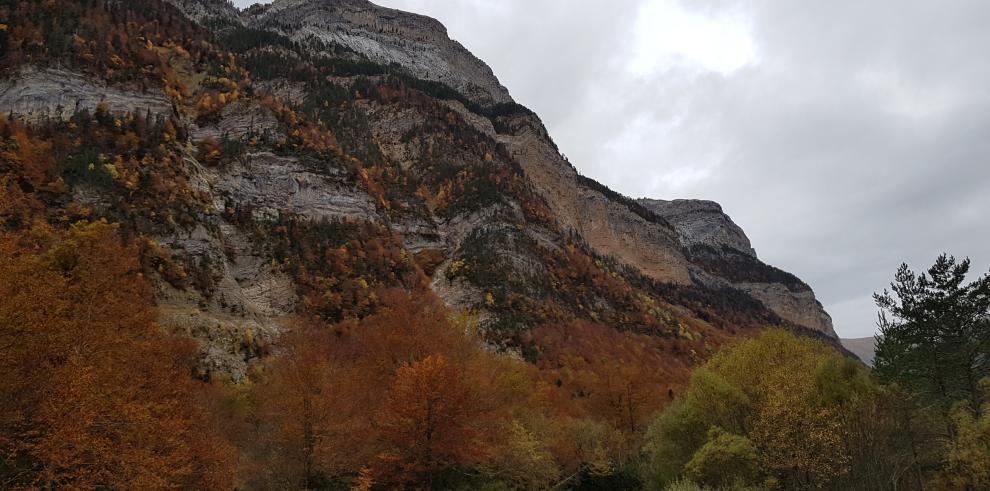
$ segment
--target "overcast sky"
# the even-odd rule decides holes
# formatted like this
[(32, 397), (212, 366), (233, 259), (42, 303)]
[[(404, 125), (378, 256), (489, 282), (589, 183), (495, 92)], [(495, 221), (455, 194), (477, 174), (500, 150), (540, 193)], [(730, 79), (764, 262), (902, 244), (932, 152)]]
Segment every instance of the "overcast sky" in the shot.
[(488, 63), (516, 100), (538, 112), (561, 149), (582, 172), (631, 197), (711, 199), (717, 201), (748, 234), (762, 260), (800, 276), (814, 288), (844, 338), (873, 334), (876, 312), (870, 294), (885, 287), (902, 261), (918, 270), (927, 268), (941, 251), (972, 257), (975, 271), (987, 272), (990, 254), (990, 1), (833, 0), (828, 2), (677, 0), (378, 0), (378, 4), (429, 15), (443, 21), (451, 36)]

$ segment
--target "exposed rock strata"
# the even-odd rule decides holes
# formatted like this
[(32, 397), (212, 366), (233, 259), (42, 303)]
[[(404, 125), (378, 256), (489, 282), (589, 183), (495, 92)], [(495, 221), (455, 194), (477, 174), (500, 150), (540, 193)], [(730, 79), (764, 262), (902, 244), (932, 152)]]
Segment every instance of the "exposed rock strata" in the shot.
[(225, 0), (165, 0), (193, 21), (204, 25), (211, 21), (240, 22), (240, 12), (231, 4)]
[(0, 111), (12, 113), (14, 117), (31, 122), (39, 122), (47, 119), (66, 120), (75, 112), (85, 110), (93, 112), (102, 101), (115, 113), (128, 112), (139, 114), (168, 115), (172, 113), (172, 106), (161, 91), (150, 91), (146, 93), (107, 86), (83, 74), (65, 69), (26, 67), (4, 79), (0, 79)]
[(215, 207), (222, 211), (227, 203), (250, 207), (257, 219), (276, 219), (280, 212), (287, 212), (310, 219), (348, 218), (375, 221), (380, 221), (375, 203), (366, 193), (344, 183), (339, 170), (314, 162), (308, 166), (295, 157), (280, 157), (270, 153), (245, 154), (236, 164), (210, 173)]
[[(447, 36), (446, 29), (433, 19), (379, 7), (362, 0), (285, 0), (241, 14), (220, 0), (169, 0), (202, 26), (217, 20), (279, 31), (298, 41), (317, 39), (349, 48), (345, 56), (400, 68), (414, 77), (444, 83), (467, 97), (440, 102), (440, 108), (506, 149), (492, 165), (519, 165), (527, 184), (546, 201), (553, 224), (528, 222), (520, 204), (505, 195), (496, 205), (441, 217), (423, 203), (404, 209), (387, 209), (347, 175), (340, 162), (254, 151), (211, 168), (198, 163), (191, 148), (182, 164), (193, 188), (207, 198), (198, 225), (164, 234), (156, 239), (186, 263), (203, 267), (213, 284), (210, 292), (180, 291), (157, 282), (162, 325), (191, 334), (204, 344), (203, 372), (228, 374), (238, 380), (246, 376), (248, 363), (281, 332), (299, 302), (292, 278), (273, 264), (263, 242), (224, 219), (228, 207), (250, 210), (255, 220), (264, 221), (288, 213), (306, 220), (338, 219), (365, 220), (383, 224), (401, 236), (408, 252), (439, 251), (442, 263), (432, 271), (432, 288), (455, 309), (473, 309), (486, 321), (485, 290), (461, 277), (448, 278), (447, 271), (470, 241), (485, 243), (490, 260), (499, 266), (498, 280), (540, 282), (548, 269), (531, 244), (556, 255), (575, 236), (601, 256), (609, 256), (657, 281), (717, 291), (730, 287), (746, 293), (784, 319), (834, 339), (831, 321), (808, 286), (793, 276), (761, 263), (745, 233), (714, 202), (687, 200), (628, 200), (584, 178), (563, 158), (538, 117), (518, 108), (492, 116), (491, 107), (512, 100), (487, 66)], [(93, 110), (102, 100), (114, 111), (174, 115), (171, 103), (160, 93), (104, 85), (80, 73), (59, 69), (27, 68), (0, 82), (0, 109), (30, 121), (67, 117), (78, 109)], [(363, 98), (350, 103), (367, 122), (368, 141), (384, 160), (410, 173), (437, 157), (431, 149), (454, 138), (440, 129), (427, 131), (414, 143), (406, 136), (424, 128), (436, 115), (432, 105), (379, 104)], [(284, 128), (269, 110), (246, 99), (226, 105), (214, 123), (199, 125), (183, 120), (194, 144), (208, 137), (238, 139), (253, 133), (284, 137)], [(254, 88), (298, 104), (307, 99), (305, 83), (281, 79), (254, 83)], [(73, 192), (77, 201), (97, 207), (107, 204), (98, 190), (80, 186)], [(602, 312), (615, 308), (603, 298), (589, 298), (587, 303)], [(358, 77), (337, 75), (327, 80), (347, 88)], [(472, 158), (454, 148), (451, 160)], [(386, 76), (371, 76), (376, 83)]]

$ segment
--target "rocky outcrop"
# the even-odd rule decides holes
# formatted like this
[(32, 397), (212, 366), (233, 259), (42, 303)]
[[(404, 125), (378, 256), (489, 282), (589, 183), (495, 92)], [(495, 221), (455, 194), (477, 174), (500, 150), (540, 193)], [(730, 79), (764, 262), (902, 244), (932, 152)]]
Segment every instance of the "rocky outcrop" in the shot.
[(509, 118), (511, 122), (502, 122), (513, 131), (500, 133), (496, 131), (490, 119), (473, 113), (458, 102), (446, 100), (446, 104), (476, 129), (504, 144), (522, 168), (530, 182), (549, 204), (560, 227), (579, 235), (592, 247), (603, 254), (612, 256), (657, 280), (685, 284), (691, 283), (687, 259), (681, 249), (676, 233), (667, 223), (647, 219), (631, 210), (629, 206), (587, 185), (570, 163), (560, 154), (539, 118), (531, 114), (518, 114)]
[[(599, 254), (613, 257), (656, 281), (716, 289), (730, 287), (748, 293), (783, 319), (834, 338), (831, 321), (808, 286), (795, 277), (761, 262), (744, 232), (714, 202), (693, 200), (648, 200), (632, 201), (582, 176), (561, 155), (538, 117), (521, 109), (494, 117), (454, 101), (443, 101), (473, 128), (504, 145), (536, 191), (546, 200), (560, 229), (578, 236)], [(244, 19), (250, 27), (279, 31), (297, 41), (319, 40), (328, 45), (344, 46), (371, 62), (401, 68), (414, 77), (444, 83), (481, 106), (513, 101), (486, 65), (448, 37), (445, 27), (433, 19), (380, 7), (363, 0), (276, 0), (271, 6), (253, 9)], [(377, 114), (369, 107), (374, 139), (388, 159), (407, 168), (420, 157), (420, 148), (406, 144), (400, 136), (422, 122), (416, 112)], [(438, 230), (449, 250), (455, 250), (469, 229), (458, 234), (444, 233), (442, 225)], [(435, 242), (419, 241), (419, 248)]]
[(268, 109), (254, 103), (240, 100), (227, 105), (220, 111), (219, 120), (213, 124), (195, 125), (191, 130), (191, 136), (197, 141), (210, 137), (220, 139), (224, 137), (235, 140), (249, 135), (260, 136), (267, 136), (272, 139), (283, 136), (280, 130), (281, 126), (273, 113)]
[(298, 41), (317, 40), (343, 46), (379, 64), (399, 66), (414, 77), (444, 83), (476, 102), (484, 105), (511, 102), (507, 88), (501, 85), (489, 67), (458, 43), (449, 38), (445, 27), (437, 20), (424, 16), (381, 7), (364, 0), (276, 0), (273, 4), (248, 16), (246, 22), (253, 27), (277, 30)]
[(838, 339), (832, 324), (832, 320), (816, 297), (810, 287), (804, 290), (796, 291), (784, 285), (776, 283), (734, 283), (733, 287), (740, 289), (761, 302), (782, 318), (800, 326), (805, 327), (822, 334), (832, 339)]
[(344, 183), (343, 176), (339, 169), (317, 162), (307, 164), (294, 157), (281, 157), (266, 152), (246, 155), (235, 164), (222, 169), (209, 171), (215, 206), (219, 211), (229, 204), (251, 208), (256, 219), (273, 219), (284, 211), (310, 219), (348, 218), (352, 219), (380, 221), (375, 203), (366, 193)]
[(587, 244), (603, 254), (612, 256), (657, 280), (685, 284), (691, 283), (687, 260), (682, 251), (675, 232), (667, 224), (651, 221), (635, 213), (626, 205), (583, 183), (577, 172), (559, 153), (539, 119), (532, 114), (517, 114), (509, 124), (513, 129), (511, 133), (497, 133), (490, 120), (472, 113), (456, 102), (448, 102), (449, 106), (459, 112), (466, 122), (505, 145), (515, 160), (519, 163), (530, 182), (548, 203), (561, 229), (571, 231), (582, 237)]
[(60, 120), (68, 119), (74, 112), (83, 110), (94, 111), (101, 102), (106, 103), (111, 112), (118, 113), (129, 112), (139, 114), (168, 115), (172, 113), (172, 105), (161, 91), (144, 92), (117, 87), (110, 87), (78, 72), (56, 68), (41, 68), (28, 66), (0, 81), (0, 112), (11, 113), (13, 117), (30, 122), (39, 122), (47, 119)]
[(240, 22), (240, 12), (228, 0), (164, 0), (175, 7), (187, 17), (199, 24), (204, 25), (215, 21), (238, 23)]
[[(299, 303), (293, 277), (272, 258), (271, 245), (256, 227), (286, 214), (302, 220), (343, 219), (379, 223), (401, 237), (404, 252), (428, 257), (432, 289), (457, 311), (470, 310), (485, 320), (514, 332), (538, 325), (540, 318), (515, 319), (512, 309), (523, 300), (555, 300), (553, 315), (579, 313), (598, 322), (598, 314), (615, 314), (646, 303), (645, 315), (668, 318), (674, 309), (706, 329), (708, 309), (736, 308), (718, 304), (729, 287), (729, 299), (759, 313), (737, 322), (779, 322), (776, 316), (834, 339), (831, 321), (808, 286), (794, 276), (762, 263), (743, 231), (714, 202), (689, 200), (631, 200), (582, 175), (562, 156), (538, 116), (515, 104), (489, 68), (450, 37), (438, 21), (374, 5), (364, 0), (285, 0), (239, 12), (224, 0), (168, 0), (200, 26), (236, 29), (241, 26), (281, 33), (300, 44), (280, 43), (250, 49), (281, 53), (300, 65), (322, 54), (358, 71), (328, 69), (315, 78), (352, 94), (362, 73), (374, 85), (396, 71), (437, 85), (397, 78), (417, 90), (403, 91), (394, 99), (363, 94), (327, 103), (326, 107), (347, 112), (351, 120), (313, 111), (305, 116), (322, 119), (337, 134), (340, 154), (316, 155), (267, 144), (288, 139), (291, 133), (270, 110), (250, 95), (226, 105), (219, 113), (195, 122), (188, 114), (177, 114), (162, 93), (107, 86), (85, 75), (61, 69), (26, 68), (0, 83), (0, 110), (34, 121), (65, 117), (103, 102), (112, 110), (176, 116), (191, 138), (179, 165), (200, 201), (193, 221), (163, 231), (154, 239), (198, 275), (195, 288), (173, 288), (161, 280), (156, 283), (162, 325), (197, 337), (203, 345), (202, 371), (244, 379), (249, 365), (280, 334)], [(388, 189), (392, 197), (382, 198), (356, 175), (351, 157), (378, 161), (408, 180), (381, 181), (435, 184), (423, 174), (442, 175), (433, 164), (441, 159), (473, 170), (475, 178), (489, 165), (509, 169), (516, 188), (498, 188), (496, 199), (475, 203), (476, 207), (438, 207), (439, 188)], [(650, 293), (622, 299), (591, 290), (575, 305), (568, 304), (570, 291), (545, 288), (556, 278), (571, 281), (581, 271), (562, 261), (574, 245), (589, 256), (616, 281), (616, 293), (639, 287)], [(316, 107), (314, 82), (276, 73), (251, 82), (252, 93), (269, 93), (293, 106)], [(196, 160), (195, 145), (208, 137), (223, 140), (225, 157), (207, 167)], [(108, 203), (98, 190), (80, 186), (72, 191), (76, 200), (98, 208)], [(619, 315), (610, 317), (635, 330), (652, 318)], [(508, 283), (514, 287), (499, 305), (491, 292)], [(735, 318), (728, 318), (716, 328), (735, 334)], [(681, 336), (683, 325), (670, 323), (671, 333)], [(471, 277), (462, 272), (479, 265)], [(263, 144), (245, 146), (254, 137)]]
[(674, 226), (684, 246), (707, 245), (715, 248), (728, 247), (755, 257), (756, 253), (744, 231), (723, 212), (721, 205), (713, 201), (680, 199), (676, 200), (640, 199), (639, 203), (663, 217)]

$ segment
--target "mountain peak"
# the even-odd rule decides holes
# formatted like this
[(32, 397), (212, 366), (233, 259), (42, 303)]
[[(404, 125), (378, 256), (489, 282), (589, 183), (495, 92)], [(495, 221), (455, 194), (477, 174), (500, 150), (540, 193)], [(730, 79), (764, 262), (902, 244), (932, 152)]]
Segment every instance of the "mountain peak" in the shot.
[(668, 220), (675, 228), (684, 246), (707, 245), (717, 248), (728, 247), (756, 258), (756, 253), (744, 231), (725, 213), (719, 203), (713, 201), (686, 199), (666, 200), (645, 198), (638, 200), (641, 204)]
[(509, 92), (497, 79), (490, 67), (457, 42), (451, 39), (442, 23), (430, 17), (379, 6), (364, 0), (278, 0), (266, 8), (248, 16), (246, 23), (255, 28), (277, 30), (296, 41), (302, 42), (314, 40), (346, 47), (376, 63), (400, 67), (416, 78), (443, 83), (480, 105), (489, 105), (512, 102)]

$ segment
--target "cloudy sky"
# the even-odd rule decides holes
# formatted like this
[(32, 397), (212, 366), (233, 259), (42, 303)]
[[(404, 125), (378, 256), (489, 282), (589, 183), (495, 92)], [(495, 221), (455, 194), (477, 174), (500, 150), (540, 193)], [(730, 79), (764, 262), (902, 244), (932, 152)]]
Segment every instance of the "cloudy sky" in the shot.
[(377, 0), (378, 4), (429, 15), (443, 21), (452, 36), (489, 64), (517, 101), (539, 112), (559, 146), (580, 171), (632, 197), (715, 199), (746, 231), (763, 260), (796, 274), (813, 286), (843, 337), (871, 335), (876, 325), (871, 293), (886, 286), (900, 262), (925, 269), (941, 251), (972, 257), (975, 270), (985, 272), (990, 264), (990, 45), (990, 1), (834, 0), (829, 2), (678, 0)]

